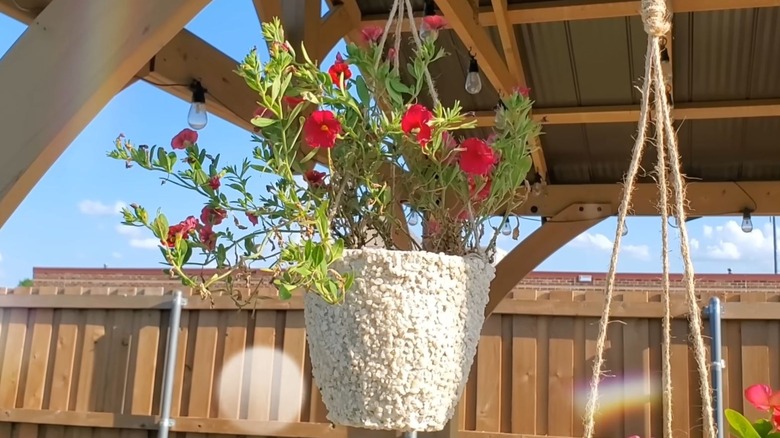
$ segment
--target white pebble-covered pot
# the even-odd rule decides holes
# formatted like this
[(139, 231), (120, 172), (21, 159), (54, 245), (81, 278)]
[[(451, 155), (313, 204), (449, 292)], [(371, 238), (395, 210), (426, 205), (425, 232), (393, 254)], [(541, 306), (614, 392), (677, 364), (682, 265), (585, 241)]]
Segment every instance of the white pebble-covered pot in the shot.
[(358, 250), (347, 250), (335, 269), (355, 272), (355, 284), (347, 293), (344, 304), (328, 305), (319, 296), (310, 293), (305, 295), (305, 316), (313, 375), (328, 411), (328, 419), (338, 425), (397, 431), (440, 431), (452, 416), (463, 391), (476, 352), (488, 297), (489, 286), (495, 274), (494, 267), (477, 257), (457, 257), (418, 251), (395, 251), (367, 248)]

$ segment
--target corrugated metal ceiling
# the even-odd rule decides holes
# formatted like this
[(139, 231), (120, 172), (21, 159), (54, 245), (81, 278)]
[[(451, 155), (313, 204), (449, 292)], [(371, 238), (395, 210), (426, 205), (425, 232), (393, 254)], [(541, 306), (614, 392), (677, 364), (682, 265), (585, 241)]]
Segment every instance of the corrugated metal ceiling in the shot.
[[(527, 78), (537, 108), (638, 104), (646, 47), (646, 37), (639, 17), (616, 18), (520, 25), (515, 26)], [(673, 53), (675, 102), (705, 102), (729, 100), (780, 98), (780, 7), (677, 14), (674, 18)], [(689, 177), (709, 181), (780, 179), (780, 117), (766, 118), (677, 121), (684, 168)], [(553, 183), (610, 183), (620, 181), (626, 171), (636, 129), (633, 123), (546, 125), (541, 140)], [(459, 99), (466, 110), (491, 110), (497, 102), (497, 94), (484, 77), (485, 88), (478, 96), (471, 96), (462, 89), (469, 52), (451, 30), (441, 34), (442, 46), (454, 56), (440, 62), (431, 70), (444, 104)], [(363, 14), (388, 13), (392, 0), (360, 0)], [(488, 28), (500, 53), (501, 45), (495, 28)], [(655, 150), (649, 149), (645, 165), (654, 161)], [(421, 9), (423, 1), (414, 1), (415, 7)], [(485, 135), (485, 130), (478, 130), (475, 135)], [(490, 6), (490, 1), (482, 0), (480, 4)]]

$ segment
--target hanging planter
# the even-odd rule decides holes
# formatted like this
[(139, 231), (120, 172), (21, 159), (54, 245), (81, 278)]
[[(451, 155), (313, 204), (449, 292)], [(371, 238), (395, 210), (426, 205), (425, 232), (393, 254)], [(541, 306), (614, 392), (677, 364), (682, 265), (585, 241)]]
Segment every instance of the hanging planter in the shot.
[[(494, 269), (491, 264), (500, 233), (518, 238), (518, 217), (513, 234), (509, 218), (531, 192), (526, 177), (532, 164), (527, 144), (540, 130), (530, 116), (532, 102), (523, 88), (502, 97), (493, 134), (485, 139), (467, 135), (477, 123), (468, 119), (458, 104), (442, 106), (427, 67), (446, 55), (435, 43), (444, 23), (441, 17), (426, 15), (422, 34), (412, 31), (417, 46), (405, 67), (399, 63), (400, 35), (396, 35), (393, 47), (385, 48), (388, 27), (364, 29), (365, 46), (350, 45), (325, 72), (310, 60), (302, 47), (298, 55), (288, 42), (278, 21), (262, 24), (271, 57), (264, 63), (253, 50), (236, 71), (258, 95), (259, 106), (251, 120), (256, 127), (255, 147), (239, 165), (220, 165), (220, 156), (199, 148), (197, 132), (186, 128), (172, 139), (171, 148), (135, 146), (121, 137), (108, 156), (163, 174), (163, 180), (198, 193), (206, 200), (199, 213), (172, 225), (161, 212), (152, 218), (143, 207), (134, 204), (123, 212), (125, 224), (148, 228), (160, 242), (160, 248), (171, 274), (207, 299), (217, 292), (230, 295), (240, 304), (251, 304), (256, 297), (257, 265), (272, 277), (282, 299), (305, 292), (305, 315), (314, 376), (333, 423), (379, 429), (432, 431), (442, 429), (453, 414), (473, 362)], [(186, 273), (185, 266), (215, 264), (218, 272), (208, 279)], [(390, 16), (412, 15), (407, 1), (397, 0)], [(362, 75), (353, 76), (352, 67), (358, 67)], [(327, 167), (310, 166), (315, 159)]]
[(328, 410), (328, 419), (335, 424), (376, 429), (406, 431), (440, 431), (451, 417), (463, 391), (473, 361), (483, 322), (490, 282), (494, 275), (494, 267), (478, 257), (457, 257), (418, 251), (390, 251), (382, 249), (346, 250), (336, 268), (343, 272), (354, 272), (356, 280), (341, 305), (333, 306), (314, 293), (305, 296), (305, 315), (313, 374)]

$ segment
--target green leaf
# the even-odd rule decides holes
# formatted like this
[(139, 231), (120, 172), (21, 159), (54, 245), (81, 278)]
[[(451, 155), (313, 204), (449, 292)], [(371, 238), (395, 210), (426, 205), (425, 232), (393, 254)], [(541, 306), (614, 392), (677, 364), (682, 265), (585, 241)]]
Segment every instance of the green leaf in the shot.
[(362, 76), (358, 76), (355, 81), (356, 83), (356, 88), (358, 96), (362, 104), (367, 106), (370, 101), (370, 94), (364, 79)]
[(766, 435), (765, 438), (780, 438), (780, 432), (773, 432)]
[(277, 286), (280, 299), (284, 300), (288, 300), (292, 297), (292, 293), (293, 288), (289, 285), (285, 283), (281, 282), (277, 282)]
[(740, 413), (731, 409), (725, 409), (725, 416), (732, 430), (732, 433), (741, 438), (761, 438), (761, 437), (750, 422)]
[(258, 117), (254, 117), (251, 121), (252, 124), (257, 127), (262, 128), (270, 126), (276, 123), (278, 121), (274, 119), (273, 119)]
[(761, 419), (753, 423), (753, 428), (757, 431), (760, 436), (765, 437), (774, 429), (773, 424), (769, 421), (765, 419)]
[(167, 239), (169, 227), (169, 224), (164, 214), (159, 214), (155, 219), (151, 225), (152, 230), (154, 234), (158, 239), (163, 240)]

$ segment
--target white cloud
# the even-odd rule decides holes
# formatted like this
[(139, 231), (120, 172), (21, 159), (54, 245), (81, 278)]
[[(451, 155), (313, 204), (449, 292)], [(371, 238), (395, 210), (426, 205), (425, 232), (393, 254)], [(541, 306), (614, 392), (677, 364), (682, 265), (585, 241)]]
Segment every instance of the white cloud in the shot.
[(112, 205), (105, 204), (99, 201), (87, 200), (83, 200), (78, 205), (79, 210), (82, 214), (89, 215), (110, 215), (119, 214), (123, 208), (127, 206), (124, 202), (117, 201)]
[(741, 224), (734, 220), (730, 220), (723, 225), (713, 226), (704, 225), (703, 230), (704, 239), (700, 241), (695, 239), (690, 240), (694, 257), (705, 260), (759, 263), (771, 264), (773, 251), (772, 233), (771, 224), (767, 224), (762, 227), (755, 227), (751, 233), (744, 233), (741, 229)]
[(144, 228), (120, 224), (115, 227), (118, 234), (128, 237), (128, 243), (131, 247), (143, 249), (156, 249), (159, 245), (159, 240), (153, 237), (149, 237), (152, 233)]
[(4, 261), (3, 260), (3, 257), (1, 253), (0, 255), (0, 262)]
[(122, 258), (122, 254), (118, 252), (112, 252), (112, 257), (116, 259), (120, 259)]
[[(572, 245), (576, 247), (593, 249), (599, 252), (611, 252), (614, 246), (613, 241), (604, 234), (586, 232), (581, 234), (572, 240)], [(650, 260), (650, 251), (648, 245), (621, 244), (621, 249), (622, 253), (630, 257), (640, 260)]]

